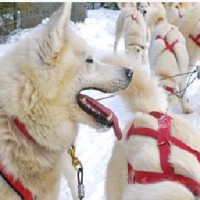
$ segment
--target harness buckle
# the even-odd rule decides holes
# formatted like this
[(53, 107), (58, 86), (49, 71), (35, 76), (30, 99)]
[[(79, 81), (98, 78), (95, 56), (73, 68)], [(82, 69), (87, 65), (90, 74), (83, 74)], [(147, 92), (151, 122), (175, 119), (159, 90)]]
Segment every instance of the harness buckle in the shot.
[(162, 141), (156, 145), (159, 145), (157, 146), (170, 145), (169, 141)]

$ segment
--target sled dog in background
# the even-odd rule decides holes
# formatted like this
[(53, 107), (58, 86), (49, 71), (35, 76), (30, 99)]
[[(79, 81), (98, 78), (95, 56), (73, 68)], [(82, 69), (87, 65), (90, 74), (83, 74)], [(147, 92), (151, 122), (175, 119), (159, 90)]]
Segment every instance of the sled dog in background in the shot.
[(117, 52), (117, 49), (118, 43), (123, 33), (124, 34), (125, 50), (126, 53), (129, 53), (139, 60), (144, 64), (145, 64), (147, 60), (146, 55), (146, 24), (144, 19), (141, 13), (135, 8), (126, 8), (121, 11), (121, 12), (117, 20), (115, 36), (114, 47), (114, 52)]
[(135, 68), (132, 82), (126, 90), (122, 91), (121, 95), (128, 107), (130, 111), (134, 113), (134, 119), (128, 122), (126, 129), (123, 133), (122, 141), (116, 141), (114, 147), (111, 158), (108, 164), (105, 188), (107, 200), (184, 200), (191, 200), (198, 199), (200, 195), (200, 179), (198, 175), (200, 170), (200, 134), (191, 124), (182, 117), (174, 114), (167, 113), (168, 102), (166, 93), (163, 88), (158, 86), (159, 82), (156, 78), (147, 74), (140, 68)]
[(193, 4), (192, 2), (165, 2), (164, 5), (166, 12), (166, 17), (169, 23), (174, 25), (179, 26), (181, 21), (183, 20), (184, 16), (184, 15), (187, 11)]
[[(123, 67), (107, 65), (95, 59), (85, 41), (72, 32), (69, 25), (71, 7), (71, 3), (65, 4), (50, 18), (48, 23), (44, 25), (35, 33), (30, 33), (29, 37), (19, 41), (15, 45), (12, 50), (1, 57), (0, 90), (0, 198), (3, 200), (21, 200), (23, 195), (25, 199), (54, 200), (58, 199), (59, 185), (63, 163), (67, 156), (65, 152), (74, 142), (76, 138), (78, 127), (78, 123), (84, 123), (98, 129), (105, 127), (115, 127), (115, 122), (112, 117), (107, 117), (115, 115), (110, 110), (100, 104), (89, 96), (81, 94), (81, 91), (88, 88), (94, 88), (101, 91), (108, 92), (114, 92), (126, 88), (130, 82), (132, 77), (132, 71)], [(73, 200), (78, 199), (76, 190), (77, 186), (75, 173), (69, 161), (65, 170), (68, 183), (72, 191)]]
[(189, 58), (188, 53), (186, 47), (185, 40), (183, 36), (177, 27), (168, 23), (162, 10), (155, 7), (151, 7), (148, 11), (147, 16), (147, 22), (150, 27), (151, 31), (151, 40), (149, 50), (149, 58), (151, 71), (157, 75), (160, 79), (160, 85), (163, 86), (170, 95), (179, 92), (178, 95), (182, 98), (180, 99), (181, 103), (182, 109), (184, 113), (190, 113), (193, 111), (189, 107), (188, 103), (185, 96), (186, 76), (173, 76), (181, 73), (185, 73), (189, 71)]
[(148, 2), (138, 2), (137, 4), (137, 8), (142, 14), (145, 19), (146, 15), (148, 8), (150, 5), (150, 3)]
[(120, 10), (121, 9), (122, 10), (126, 8), (136, 8), (136, 2), (117, 2), (117, 4)]
[(191, 68), (198, 63), (195, 63), (199, 60), (200, 56), (200, 6), (198, 2), (194, 3), (188, 8), (183, 17), (183, 18), (179, 24), (179, 29), (181, 32), (181, 33), (185, 36), (187, 51), (188, 49), (190, 69)]
[[(140, 11), (144, 18), (145, 22), (146, 22), (146, 14), (150, 5), (150, 3), (148, 2), (138, 2), (137, 5), (137, 9)], [(148, 26), (147, 25), (146, 23), (146, 37), (147, 42), (150, 42), (151, 36), (150, 34), (150, 30)]]

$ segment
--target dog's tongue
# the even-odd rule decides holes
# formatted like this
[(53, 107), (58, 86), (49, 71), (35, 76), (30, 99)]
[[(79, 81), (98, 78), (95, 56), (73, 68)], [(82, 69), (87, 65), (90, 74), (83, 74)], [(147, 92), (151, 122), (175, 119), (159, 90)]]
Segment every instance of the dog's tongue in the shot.
[(113, 112), (108, 108), (98, 102), (92, 98), (88, 96), (84, 95), (80, 95), (83, 96), (85, 96), (87, 100), (88, 103), (93, 107), (101, 111), (101, 113), (102, 113), (108, 117), (108, 116), (112, 116), (111, 120), (113, 124), (113, 128), (116, 136), (118, 140), (121, 140), (122, 138), (122, 134), (121, 130), (119, 126), (118, 119), (114, 112)]
[(111, 110), (112, 114), (113, 128), (116, 136), (118, 140), (121, 140), (122, 138), (122, 134), (121, 130), (119, 126), (118, 120), (115, 114), (114, 114)]

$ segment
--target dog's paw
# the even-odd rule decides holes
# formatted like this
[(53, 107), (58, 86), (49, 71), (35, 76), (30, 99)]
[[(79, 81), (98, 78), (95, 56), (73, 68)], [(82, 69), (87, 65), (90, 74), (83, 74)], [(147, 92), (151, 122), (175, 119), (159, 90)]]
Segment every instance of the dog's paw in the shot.
[(190, 114), (193, 113), (193, 110), (189, 108), (186, 108), (182, 111), (186, 114)]

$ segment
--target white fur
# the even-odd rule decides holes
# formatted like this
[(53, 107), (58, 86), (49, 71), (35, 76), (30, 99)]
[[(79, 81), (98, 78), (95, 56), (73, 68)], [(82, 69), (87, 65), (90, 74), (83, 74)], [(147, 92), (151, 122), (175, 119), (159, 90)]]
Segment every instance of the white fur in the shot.
[[(145, 36), (146, 30), (146, 25), (143, 17), (141, 13), (135, 8), (127, 8), (122, 10), (117, 20), (115, 36), (114, 47), (114, 53), (115, 51), (116, 53), (118, 44), (120, 37), (124, 34), (125, 50), (128, 54), (129, 53), (139, 60), (144, 64), (146, 63), (146, 34)], [(133, 20), (131, 16), (137, 17), (137, 21)]]
[[(158, 128), (158, 121), (147, 113), (151, 111), (157, 111), (166, 113), (167, 110), (167, 97), (163, 89), (159, 87), (157, 79), (146, 74), (137, 67), (134, 74), (133, 80), (129, 87), (122, 92), (122, 97), (127, 104), (128, 107), (135, 115), (134, 119), (128, 123), (126, 128), (123, 133), (123, 137), (122, 141), (116, 141), (114, 147), (111, 158), (108, 165), (106, 183), (106, 199), (109, 200), (184, 200), (195, 200), (200, 199), (199, 197), (195, 197), (191, 191), (183, 185), (176, 182), (167, 181), (163, 181), (151, 184), (128, 184), (127, 179), (127, 166), (128, 162), (132, 164), (135, 170), (142, 170), (146, 171), (163, 172), (160, 163), (160, 156), (156, 140), (150, 137), (145, 137), (137, 135), (131, 136), (127, 141), (126, 137), (127, 131), (132, 123), (137, 127), (142, 127), (151, 128), (157, 130)], [(194, 179), (199, 182), (200, 165), (195, 156), (171, 144), (171, 152), (169, 161), (175, 169), (175, 172)], [(167, 113), (173, 117), (171, 131), (171, 135), (172, 135), (181, 140), (195, 150), (200, 151), (200, 134), (188, 121), (177, 115)]]
[(117, 2), (118, 7), (122, 10), (128, 8), (136, 8), (136, 2)]
[(194, 36), (198, 35), (200, 32), (200, 5), (197, 3), (195, 3), (195, 4), (188, 8), (185, 13), (183, 17), (183, 18), (179, 24), (179, 28), (183, 35), (184, 35), (186, 42), (187, 49), (189, 54), (189, 61), (190, 67), (191, 69), (193, 64), (194, 66), (199, 59), (200, 57), (200, 47), (195, 44), (189, 37), (189, 34), (191, 34)]
[(193, 6), (194, 2), (165, 2), (166, 15), (168, 22), (177, 26), (179, 26), (183, 19), (184, 19), (184, 15), (186, 14), (188, 9), (192, 6)]
[[(0, 162), (5, 168), (5, 170), (18, 180), (36, 196), (38, 200), (56, 200), (58, 196), (59, 186), (62, 168), (67, 166), (64, 170), (70, 187), (71, 187), (73, 199), (77, 199), (77, 190), (76, 173), (72, 167), (69, 155), (66, 154), (66, 150), (75, 142), (78, 127), (78, 123), (84, 123), (92, 126), (95, 128), (102, 128), (102, 124), (96, 122), (95, 118), (85, 113), (77, 104), (77, 94), (84, 88), (94, 87), (109, 92), (114, 92), (120, 89), (124, 89), (129, 83), (131, 79), (127, 77), (127, 70), (123, 67), (112, 66), (101, 62), (94, 58), (89, 48), (83, 39), (79, 38), (75, 33), (71, 31), (69, 24), (70, 17), (71, 3), (63, 5), (50, 19), (50, 22), (28, 36), (29, 37), (19, 41), (13, 48), (13, 49), (1, 58), (0, 79)], [(20, 200), (19, 196), (10, 188), (4, 180), (0, 178), (0, 199), (5, 200)], [(35, 142), (30, 141), (21, 133), (13, 123), (12, 118), (16, 117), (23, 123)], [(88, 63), (87, 59), (93, 60)]]
[[(150, 66), (153, 72), (160, 78), (165, 78), (167, 79), (161, 80), (161, 85), (163, 85), (174, 88), (178, 88), (180, 91), (184, 89), (186, 85), (186, 76), (176, 77), (171, 77), (172, 76), (182, 73), (185, 73), (189, 71), (189, 58), (188, 53), (186, 47), (185, 40), (178, 28), (170, 24), (166, 20), (165, 15), (162, 11), (155, 7), (148, 11), (147, 16), (147, 21), (151, 28), (151, 35), (152, 37), (149, 49), (149, 56)], [(188, 103), (182, 91), (179, 95), (184, 97), (181, 98), (181, 103), (182, 109), (184, 113), (190, 113), (193, 111), (189, 107)], [(177, 40), (179, 40), (174, 47), (172, 52), (167, 50), (163, 39), (156, 39), (157, 35), (163, 38), (167, 35), (167, 41), (170, 45)], [(168, 77), (172, 78), (167, 78)]]

